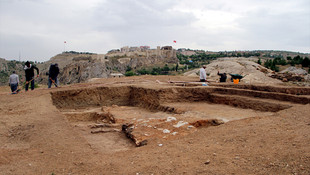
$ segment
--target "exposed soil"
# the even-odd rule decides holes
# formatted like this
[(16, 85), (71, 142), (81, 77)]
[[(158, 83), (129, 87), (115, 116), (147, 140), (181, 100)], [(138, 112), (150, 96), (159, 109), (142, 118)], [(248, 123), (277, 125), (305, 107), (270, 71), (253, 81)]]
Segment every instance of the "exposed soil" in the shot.
[(310, 88), (302, 88), (271, 85), (240, 84), (236, 85), (229, 83), (211, 83), (207, 86), (201, 86), (201, 83), (189, 83), (197, 80), (191, 77), (163, 76), (142, 76), (137, 77), (106, 79), (97, 79), (87, 83), (74, 85), (51, 89), (41, 88), (28, 92), (23, 92), (17, 95), (10, 95), (8, 87), (1, 87), (0, 92), (0, 174), (141, 174), (310, 174)]

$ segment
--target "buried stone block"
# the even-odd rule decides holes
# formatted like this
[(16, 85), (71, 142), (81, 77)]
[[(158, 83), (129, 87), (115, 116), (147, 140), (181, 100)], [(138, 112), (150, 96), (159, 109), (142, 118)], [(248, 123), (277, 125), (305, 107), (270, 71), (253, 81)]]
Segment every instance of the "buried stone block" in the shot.
[(224, 124), (224, 121), (217, 119), (211, 119), (209, 120), (199, 120), (195, 122), (191, 123), (190, 124), (196, 127), (196, 128), (204, 126), (215, 126), (219, 125)]
[(137, 147), (143, 146), (147, 144), (147, 140), (145, 139), (146, 140), (136, 137), (133, 133), (133, 131), (135, 127), (134, 124), (123, 124), (122, 126), (122, 130), (126, 135), (129, 138), (135, 143)]

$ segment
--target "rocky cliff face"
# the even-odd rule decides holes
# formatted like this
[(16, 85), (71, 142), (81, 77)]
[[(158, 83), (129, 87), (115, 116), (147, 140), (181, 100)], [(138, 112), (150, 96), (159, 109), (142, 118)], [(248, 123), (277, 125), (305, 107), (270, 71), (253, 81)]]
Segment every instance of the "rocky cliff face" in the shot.
[(24, 62), (14, 61), (8, 61), (4, 59), (0, 58), (0, 85), (8, 85), (9, 76), (11, 75), (13, 71), (16, 71), (16, 74), (18, 74), (20, 79), (20, 81), (22, 81), (24, 77), (24, 69), (23, 71)]
[[(89, 79), (94, 78), (105, 78), (110, 77), (111, 73), (120, 73), (124, 74), (129, 66), (130, 67), (135, 69), (139, 69), (145, 66), (149, 66), (154, 64), (158, 64), (177, 63), (178, 61), (175, 50), (161, 50), (158, 49), (154, 50), (149, 50), (137, 52), (124, 52), (114, 53), (103, 55), (99, 55), (95, 54), (91, 55), (75, 54), (61, 54), (51, 59), (48, 63), (58, 63), (60, 68), (60, 73), (59, 77), (60, 83), (68, 84), (75, 83), (83, 82)], [(45, 68), (45, 71), (48, 71), (48, 68)]]
[(60, 69), (59, 82), (67, 84), (83, 82), (91, 78), (107, 78), (108, 76), (111, 72), (107, 67), (105, 63), (99, 60), (86, 61), (82, 60), (84, 61), (74, 61), (71, 63), (67, 65), (61, 70)]

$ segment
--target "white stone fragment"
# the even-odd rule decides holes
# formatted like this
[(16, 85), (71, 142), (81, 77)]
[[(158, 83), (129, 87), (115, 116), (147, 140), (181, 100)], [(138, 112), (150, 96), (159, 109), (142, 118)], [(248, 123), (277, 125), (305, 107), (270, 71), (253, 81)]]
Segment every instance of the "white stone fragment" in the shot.
[(167, 133), (166, 134), (171, 132), (167, 129), (165, 129), (164, 128), (163, 133)]
[(166, 122), (176, 121), (177, 119), (174, 117), (167, 117)]
[(178, 128), (184, 125), (188, 124), (188, 122), (180, 121), (175, 125), (172, 125), (177, 128)]

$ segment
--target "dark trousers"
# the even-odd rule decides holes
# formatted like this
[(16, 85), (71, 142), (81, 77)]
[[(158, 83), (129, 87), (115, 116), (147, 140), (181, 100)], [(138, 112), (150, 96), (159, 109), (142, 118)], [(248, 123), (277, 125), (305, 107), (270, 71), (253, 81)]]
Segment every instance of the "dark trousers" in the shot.
[(17, 83), (15, 84), (10, 84), (11, 89), (12, 93), (16, 93), (18, 85)]
[[(34, 83), (35, 85), (34, 80), (33, 78), (35, 77), (31, 77), (31, 79), (29, 80), (27, 80), (28, 82), (29, 83), (25, 84), (25, 91), (28, 91), (29, 84), (31, 84), (31, 90), (34, 90)], [(30, 80), (31, 80), (33, 81), (29, 82)]]
[(204, 79), (200, 79), (200, 82), (206, 82), (206, 80)]
[[(55, 85), (56, 88), (58, 86), (58, 80), (57, 77), (56, 78), (52, 78), (51, 77), (48, 79), (48, 88), (51, 88), (52, 85), (52, 83)], [(51, 81), (54, 80), (55, 84)], [(51, 80), (51, 79), (53, 79)], [(55, 84), (56, 84), (56, 85)], [(56, 85), (57, 85), (57, 86)]]

